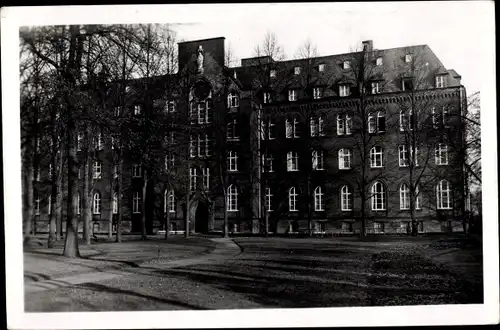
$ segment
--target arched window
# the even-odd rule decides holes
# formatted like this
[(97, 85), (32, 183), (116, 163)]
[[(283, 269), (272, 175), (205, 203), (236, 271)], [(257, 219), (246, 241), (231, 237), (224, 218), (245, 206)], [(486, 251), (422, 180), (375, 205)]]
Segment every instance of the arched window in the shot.
[(383, 166), (383, 148), (379, 146), (374, 146), (370, 151), (370, 163), (372, 168), (384, 167)]
[(141, 213), (141, 209), (140, 211), (141, 205), (141, 198), (139, 192), (134, 192), (133, 197), (133, 213), (138, 214), (136, 213)]
[(112, 197), (112, 213), (114, 214), (118, 214), (118, 194), (115, 192)]
[(417, 209), (417, 210), (421, 208), (420, 197), (421, 197), (420, 194), (419, 188), (418, 184), (415, 188), (415, 209)]
[(403, 183), (400, 188), (400, 209), (402, 210), (406, 210), (410, 209), (410, 190), (407, 184), (405, 183)]
[(350, 115), (348, 114), (339, 114), (337, 117), (337, 135), (347, 135), (351, 134), (352, 130), (352, 119)]
[(384, 185), (380, 182), (379, 183), (378, 181), (373, 184), (372, 189), (372, 210), (385, 210), (386, 208), (386, 202), (385, 189)]
[(323, 199), (324, 193), (322, 192), (322, 188), (319, 186), (315, 188), (314, 193), (314, 203), (315, 211), (324, 211), (324, 197)]
[(101, 197), (100, 192), (95, 192), (93, 198), (93, 213), (96, 214), (100, 214), (101, 206)]
[(371, 133), (375, 133), (376, 131), (376, 119), (374, 114), (372, 113), (371, 112), (368, 116), (368, 132)]
[(383, 111), (378, 111), (377, 116), (377, 131), (380, 132), (385, 132), (385, 112)]
[(321, 150), (313, 150), (312, 153), (312, 166), (313, 170), (323, 170), (324, 168), (324, 160), (323, 151)]
[(435, 161), (436, 165), (448, 165), (448, 147), (446, 144), (440, 143), (439, 143), (436, 148), (435, 151)]
[(352, 193), (347, 185), (343, 185), (341, 189), (341, 210), (344, 211), (351, 211), (353, 203), (352, 202)]
[(228, 188), (227, 207), (227, 211), (238, 211), (238, 193), (237, 189), (235, 185), (231, 184)]
[(298, 171), (298, 152), (294, 151), (291, 151), (287, 153), (287, 171)]
[(172, 213), (175, 212), (175, 195), (174, 190), (170, 190), (170, 191), (166, 189), (164, 193), (164, 213), (168, 212), (167, 211)]
[(437, 196), (437, 208), (440, 209), (451, 209), (451, 191), (449, 182), (446, 180), (440, 180), (436, 188)]
[(342, 148), (343, 149), (339, 149), (338, 153), (339, 165), (339, 169), (350, 169), (351, 167), (351, 151), (350, 149)]
[(415, 118), (413, 114), (413, 112), (411, 109), (408, 111), (401, 110), (400, 113), (400, 131), (411, 130), (413, 130), (415, 122)]
[(228, 108), (240, 107), (239, 106), (239, 97), (237, 93), (235, 92), (230, 92), (228, 95), (227, 99), (228, 101)]
[(297, 211), (297, 195), (295, 187), (291, 187), (289, 190), (289, 211)]

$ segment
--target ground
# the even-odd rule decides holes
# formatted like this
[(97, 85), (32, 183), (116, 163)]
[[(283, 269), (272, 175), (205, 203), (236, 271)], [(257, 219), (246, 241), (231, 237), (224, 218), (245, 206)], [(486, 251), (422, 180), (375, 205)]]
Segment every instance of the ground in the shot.
[[(112, 269), (110, 264), (99, 264), (95, 271), (88, 270), (86, 275), (70, 276), (82, 270), (50, 276), (61, 280), (45, 287), (43, 280), (25, 277), (26, 294), (25, 311), (94, 311), (208, 309), (364, 306), (481, 303), (483, 298), (481, 244), (474, 239), (461, 237), (384, 238), (363, 242), (356, 238), (241, 238), (228, 241), (197, 238), (172, 240), (167, 244), (152, 242), (124, 242), (122, 248), (112, 244), (95, 245), (94, 249), (100, 250), (102, 254), (90, 255), (85, 262), (115, 262), (119, 250), (128, 251), (120, 254), (124, 259), (132, 251), (142, 246), (143, 254), (135, 252), (140, 257)], [(34, 261), (40, 256), (46, 258), (47, 254), (27, 253), (25, 255), (25, 268), (43, 264)], [(158, 246), (164, 256), (146, 260)]]

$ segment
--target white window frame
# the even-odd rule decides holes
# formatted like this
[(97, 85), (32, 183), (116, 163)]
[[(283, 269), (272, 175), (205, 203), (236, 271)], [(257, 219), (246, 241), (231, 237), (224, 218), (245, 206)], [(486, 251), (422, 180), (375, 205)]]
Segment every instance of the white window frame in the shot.
[(353, 202), (352, 197), (352, 193), (350, 190), (349, 186), (345, 185), (344, 184), (341, 188), (341, 211), (352, 211)]
[(315, 118), (310, 118), (310, 135), (311, 137), (315, 137), (318, 136), (318, 126)]
[[(350, 149), (346, 148), (340, 148), (338, 152), (339, 169), (343, 169), (343, 170), (347, 169), (351, 169), (351, 165), (352, 159), (351, 160), (352, 154), (352, 153)], [(347, 159), (348, 166), (346, 166), (346, 161)]]
[(93, 168), (93, 179), (101, 179), (102, 175), (102, 162), (98, 161), (94, 161)]
[(342, 66), (344, 70), (350, 69), (351, 65), (350, 61), (346, 60), (344, 61), (343, 62), (343, 66)]
[(317, 122), (318, 132), (319, 136), (323, 136), (325, 135), (324, 124), (324, 120), (322, 116), (320, 116), (317, 118)]
[(271, 134), (276, 132), (275, 131), (273, 128), (275, 127), (275, 124), (272, 119), (269, 119), (268, 122), (268, 139), (271, 140), (272, 140), (276, 138), (275, 134)]
[(121, 114), (121, 108), (123, 107), (119, 106), (115, 106), (114, 109), (114, 115), (115, 117), (119, 117)]
[(298, 211), (297, 206), (297, 198), (298, 194), (296, 193), (296, 189), (295, 187), (291, 187), (289, 190), (289, 211), (292, 212), (296, 212)]
[(167, 211), (170, 213), (175, 213), (175, 193), (173, 189), (171, 190), (166, 189), (164, 193), (164, 213), (167, 213)]
[[(372, 191), (371, 201), (372, 199), (372, 211), (385, 211), (386, 209), (386, 190), (385, 186), (382, 182), (378, 181), (376, 181), (372, 186), (371, 193)], [(381, 188), (379, 192), (377, 188), (377, 187)]]
[(294, 102), (297, 101), (297, 90), (295, 89), (289, 89), (288, 92), (288, 101)]
[[(436, 187), (437, 207), (439, 209), (443, 210), (447, 210), (452, 209), (451, 200), (451, 189), (449, 181), (445, 180), (440, 180)], [(446, 184), (446, 187), (443, 185)]]
[(442, 111), (442, 123), (444, 127), (449, 127), (449, 110), (448, 106), (443, 106)]
[(95, 149), (97, 150), (101, 150), (103, 149), (103, 145), (102, 136), (101, 132), (98, 132), (96, 136), (95, 145)]
[(349, 85), (345, 84), (341, 84), (340, 86), (339, 84), (339, 96), (342, 97), (346, 97), (350, 95), (350, 92)]
[(319, 87), (314, 87), (313, 90), (313, 99), (319, 99), (323, 96), (322, 95), (321, 91)]
[(196, 167), (192, 167), (190, 168), (189, 179), (189, 185), (190, 191), (195, 191), (197, 188), (197, 169)]
[(445, 86), (445, 75), (437, 75), (435, 78), (435, 88), (444, 88)]
[(368, 116), (368, 132), (371, 134), (373, 134), (377, 132), (377, 127), (376, 118), (374, 114), (372, 113), (371, 112)]
[(132, 166), (132, 177), (134, 178), (138, 178), (142, 177), (142, 168), (141, 164), (135, 163), (133, 163)]
[(299, 170), (298, 167), (298, 152), (294, 151), (289, 151), (287, 154), (287, 171), (290, 172), (294, 172)]
[(228, 188), (227, 193), (227, 211), (230, 212), (237, 212), (238, 210), (238, 192), (237, 188), (234, 184), (230, 184)]
[(52, 180), (53, 174), (53, 168), (51, 163), (49, 163), (48, 172), (48, 176), (49, 180)]
[(238, 159), (237, 152), (232, 150), (231, 149), (228, 153), (228, 171), (233, 172), (239, 171), (238, 170)]
[(235, 92), (233, 91), (229, 93), (227, 99), (228, 104), (228, 108), (236, 108), (240, 106), (239, 97), (239, 95)]
[(140, 105), (134, 105), (134, 115), (140, 115), (142, 111), (142, 106)]
[(440, 166), (447, 165), (449, 160), (448, 157), (448, 145), (447, 145), (443, 143), (439, 143), (436, 148), (435, 151), (435, 164)]
[(399, 167), (408, 167), (410, 163), (409, 154), (408, 149), (407, 151), (406, 145), (400, 145), (399, 148)]
[(324, 194), (322, 191), (322, 190), (321, 186), (317, 186), (314, 191), (314, 210), (317, 212), (325, 211), (325, 207)]
[(339, 115), (341, 114), (337, 115), (337, 135), (344, 135), (345, 133), (345, 124), (346, 124), (344, 119), (344, 115)]
[(409, 186), (405, 183), (403, 183), (400, 187), (399, 191), (400, 193), (400, 210), (409, 210), (410, 208), (410, 190)]
[(233, 118), (227, 125), (227, 140), (230, 141), (239, 141), (238, 130), (238, 123), (236, 118)]
[(378, 146), (375, 146), (371, 148), (370, 153), (370, 167), (373, 168), (382, 168), (384, 165), (384, 159), (383, 155), (384, 151), (382, 147)]
[(173, 100), (167, 100), (165, 103), (165, 107), (164, 109), (165, 113), (172, 113), (176, 112), (176, 102)]
[(406, 54), (405, 57), (405, 61), (406, 63), (410, 63), (412, 60), (412, 55), (410, 54)]
[(268, 187), (266, 187), (265, 190), (265, 207), (267, 212), (272, 212), (272, 199), (273, 195), (270, 188)]
[(100, 192), (95, 192), (93, 196), (93, 204), (92, 211), (93, 209), (93, 214), (100, 214), (101, 210), (101, 196)]
[(299, 75), (301, 72), (301, 67), (297, 66), (295, 67), (294, 68), (294, 73), (295, 75)]
[(420, 210), (421, 209), (420, 196), (420, 190), (418, 184), (415, 188), (415, 208), (416, 210)]
[(385, 223), (376, 221), (377, 222), (373, 222), (373, 232), (376, 233), (384, 233), (384, 224)]
[(264, 92), (263, 95), (263, 102), (264, 104), (268, 104), (271, 103), (271, 94), (268, 92)]
[(112, 196), (112, 214), (118, 214), (118, 195), (115, 191)]
[(326, 65), (324, 64), (319, 64), (318, 67), (318, 71), (320, 72), (324, 72), (326, 67)]
[(202, 175), (203, 187), (205, 191), (208, 191), (210, 188), (210, 168), (206, 167), (208, 168), (202, 168)]
[(267, 169), (267, 172), (274, 172), (273, 165), (274, 158), (272, 153), (266, 152), (266, 154), (264, 155), (262, 155), (263, 167), (262, 172), (266, 172)]
[(379, 87), (380, 89), (380, 83), (378, 82), (372, 82), (371, 85), (371, 94), (379, 94), (380, 92)]
[(78, 132), (77, 137), (77, 151), (81, 151), (82, 149), (82, 145), (84, 137), (83, 133), (82, 132)]
[(383, 64), (383, 57), (377, 57), (376, 62), (376, 66), (382, 66)]
[(118, 169), (118, 165), (114, 165), (113, 168), (113, 177), (114, 179), (118, 178), (118, 171), (119, 173)]
[(313, 150), (312, 153), (312, 169), (316, 171), (324, 170), (324, 155), (323, 150)]
[(270, 76), (271, 78), (275, 78), (276, 76), (276, 70), (272, 69), (271, 71), (270, 69)]
[(133, 205), (132, 210), (133, 208), (133, 214), (140, 214), (141, 212), (141, 197), (139, 193), (137, 191), (133, 193)]

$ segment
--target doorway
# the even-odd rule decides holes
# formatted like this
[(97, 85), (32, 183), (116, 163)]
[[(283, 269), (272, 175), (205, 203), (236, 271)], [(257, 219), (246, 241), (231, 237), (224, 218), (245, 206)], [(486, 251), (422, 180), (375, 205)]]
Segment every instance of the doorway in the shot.
[(208, 225), (209, 219), (209, 215), (208, 204), (205, 202), (200, 201), (198, 204), (195, 215), (195, 232), (202, 233), (208, 233), (209, 229)]

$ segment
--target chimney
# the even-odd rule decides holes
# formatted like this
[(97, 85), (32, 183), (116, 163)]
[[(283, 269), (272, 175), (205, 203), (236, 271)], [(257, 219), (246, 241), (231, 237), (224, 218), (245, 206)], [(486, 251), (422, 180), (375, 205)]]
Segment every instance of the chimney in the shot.
[(369, 52), (373, 51), (373, 40), (367, 40), (362, 42), (363, 46), (363, 50), (367, 52)]

